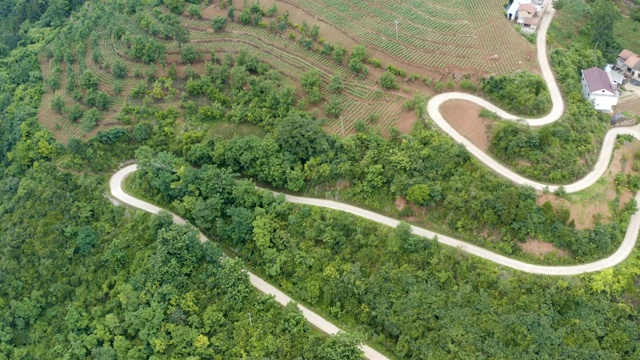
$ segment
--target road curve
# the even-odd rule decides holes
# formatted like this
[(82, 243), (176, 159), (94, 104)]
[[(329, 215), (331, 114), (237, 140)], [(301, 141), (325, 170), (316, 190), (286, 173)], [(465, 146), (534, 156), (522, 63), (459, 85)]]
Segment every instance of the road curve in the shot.
[[(121, 169), (111, 176), (109, 183), (110, 191), (114, 198), (123, 203), (153, 214), (157, 214), (165, 209), (163, 209), (127, 194), (122, 188), (123, 182), (129, 175), (137, 170), (137, 164), (132, 164)], [(247, 272), (251, 283), (258, 290), (266, 294), (274, 296), (276, 301), (285, 307), (292, 299), (284, 293), (251, 272)], [(334, 335), (341, 331), (339, 328), (316, 313), (301, 305), (297, 304), (303, 315), (311, 324), (327, 334)], [(366, 358), (372, 360), (389, 360), (388, 358), (367, 345), (361, 344), (360, 347), (363, 351)], [(186, 220), (175, 214), (171, 213), (175, 223), (182, 224), (187, 224)], [(199, 237), (202, 242), (208, 241), (208, 239), (203, 233), (199, 232)]]
[[(549, 114), (539, 119), (527, 119), (510, 114), (481, 98), (464, 93), (454, 92), (444, 93), (431, 98), (427, 105), (427, 111), (430, 117), (439, 127), (456, 141), (464, 145), (468, 151), (494, 171), (517, 184), (530, 186), (538, 190), (548, 189), (552, 192), (561, 186), (545, 184), (522, 177), (498, 162), (480, 149), (450, 126), (440, 113), (439, 108), (446, 101), (458, 99), (474, 102), (495, 113), (504, 119), (523, 122), (531, 126), (539, 126), (549, 124), (560, 119), (564, 111), (565, 104), (548, 62), (546, 54), (546, 33), (555, 11), (549, 7), (541, 25), (537, 40), (538, 59), (543, 76), (548, 86), (553, 106)], [(575, 275), (602, 270), (619, 264), (629, 256), (634, 248), (640, 227), (640, 209), (631, 218), (622, 243), (616, 252), (607, 258), (591, 263), (572, 266), (545, 266), (530, 264), (503, 256), (477, 246), (412, 225), (412, 233), (428, 238), (513, 269), (533, 274), (554, 275)], [(590, 186), (602, 176), (607, 169), (617, 135), (631, 135), (640, 140), (640, 125), (632, 127), (611, 129), (605, 136), (599, 158), (593, 170), (582, 179), (564, 187), (567, 192), (577, 192)], [(347, 212), (394, 228), (400, 221), (358, 207), (329, 200), (300, 197), (283, 194), (288, 202), (316, 206)], [(157, 215), (163, 209), (126, 194), (122, 188), (122, 183), (126, 177), (137, 170), (137, 165), (133, 164), (122, 168), (110, 178), (110, 189), (113, 196), (123, 203)], [(253, 273), (248, 272), (251, 284), (263, 293), (273, 295), (280, 304), (285, 305), (292, 299)], [(336, 334), (340, 329), (317, 314), (299, 304), (297, 304), (307, 321), (328, 334)], [(366, 357), (373, 360), (388, 358), (366, 345), (360, 345)], [(187, 221), (172, 213), (175, 223), (183, 224)], [(206, 237), (200, 232), (200, 241), (208, 241)], [(635, 198), (640, 204), (640, 191)]]

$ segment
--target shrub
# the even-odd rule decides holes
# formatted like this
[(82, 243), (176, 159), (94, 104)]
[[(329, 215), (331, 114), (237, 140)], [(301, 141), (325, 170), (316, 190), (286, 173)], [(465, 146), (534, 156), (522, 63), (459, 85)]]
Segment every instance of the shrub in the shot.
[(82, 129), (86, 132), (88, 132), (92, 130), (97, 124), (101, 117), (100, 112), (96, 109), (90, 109), (85, 113), (83, 117), (80, 125)]
[(113, 66), (112, 73), (115, 79), (122, 79), (127, 77), (127, 69), (125, 64), (119, 60), (116, 60)]
[(147, 93), (147, 87), (145, 83), (141, 81), (132, 89), (131, 94), (130, 92), (131, 97), (139, 99), (143, 98)]
[(201, 17), (201, 14), (200, 9), (198, 5), (193, 4), (189, 6), (188, 11), (188, 12), (192, 17), (199, 18)]
[(185, 46), (182, 50), (180, 54), (181, 59), (183, 63), (191, 63), (195, 61), (200, 58), (201, 58), (202, 54), (202, 52), (198, 50), (194, 50), (193, 47), (189, 46)]
[(94, 75), (91, 71), (87, 69), (83, 72), (81, 80), (81, 86), (86, 90), (96, 90), (99, 82), (97, 76)]
[(382, 63), (381, 60), (373, 58), (370, 58), (368, 61), (372, 66), (376, 68), (380, 68), (382, 67)]
[(340, 97), (335, 95), (332, 95), (327, 102), (327, 103), (324, 108), (325, 113), (329, 116), (336, 118), (339, 117), (342, 112), (344, 108)]
[(56, 112), (60, 114), (64, 108), (65, 104), (65, 103), (61, 96), (59, 95), (58, 95), (54, 97), (51, 102), (51, 108)]
[(67, 109), (67, 115), (70, 121), (75, 122), (83, 116), (83, 111), (80, 107), (80, 105), (76, 103), (72, 107)]
[(390, 71), (386, 71), (381, 75), (380, 80), (380, 85), (385, 89), (399, 89), (399, 86), (396, 78), (393, 73), (390, 72)]
[(219, 16), (216, 16), (212, 21), (212, 27), (214, 31), (218, 32), (223, 31), (227, 24), (227, 19), (223, 17)]

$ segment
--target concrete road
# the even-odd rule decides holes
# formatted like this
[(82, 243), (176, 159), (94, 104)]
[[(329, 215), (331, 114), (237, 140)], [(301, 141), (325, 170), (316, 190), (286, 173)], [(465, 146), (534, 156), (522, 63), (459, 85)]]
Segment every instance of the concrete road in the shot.
[[(137, 165), (133, 164), (122, 168), (111, 177), (109, 183), (111, 194), (114, 198), (123, 203), (128, 205), (157, 215), (163, 209), (127, 194), (122, 188), (122, 184), (126, 177), (137, 170)], [(274, 296), (276, 301), (284, 306), (291, 302), (291, 298), (253, 273), (248, 272), (249, 278), (252, 285), (261, 292)], [(334, 335), (342, 330), (316, 313), (303, 306), (298, 303), (298, 307), (306, 319), (314, 326), (327, 334)], [(370, 347), (363, 344), (359, 346), (363, 351), (366, 358), (372, 360), (388, 360), (388, 358)], [(187, 223), (184, 219), (172, 213), (174, 222), (181, 224)], [(202, 242), (208, 241), (205, 235), (200, 232), (199, 237)]]

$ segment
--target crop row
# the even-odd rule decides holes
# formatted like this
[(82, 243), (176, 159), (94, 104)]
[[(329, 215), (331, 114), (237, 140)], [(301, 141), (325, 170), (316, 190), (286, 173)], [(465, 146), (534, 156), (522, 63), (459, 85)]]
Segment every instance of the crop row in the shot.
[[(414, 44), (411, 46), (406, 46), (395, 41), (395, 31), (391, 28), (384, 29), (383, 34), (373, 33), (370, 29), (375, 27), (380, 24), (371, 23), (367, 23), (363, 26), (359, 25), (356, 20), (344, 18), (340, 13), (343, 20), (343, 30), (355, 36), (365, 43), (370, 44), (403, 60), (424, 65), (431, 67), (442, 67), (452, 64), (482, 68), (486, 66), (481, 56), (479, 49), (458, 47), (450, 44), (422, 43), (417, 39), (409, 38), (409, 42)], [(476, 39), (469, 37), (464, 37), (468, 41), (477, 43)], [(333, 14), (329, 9), (327, 14)], [(451, 55), (456, 53), (457, 51), (458, 55)]]
[[(256, 47), (265, 51), (270, 52), (279, 57), (285, 58), (290, 62), (296, 63), (302, 68), (307, 70), (313, 68), (319, 70), (327, 79), (334, 74), (338, 74), (344, 79), (346, 87), (356, 96), (362, 96), (368, 91), (366, 85), (362, 84), (362, 81), (356, 79), (352, 73), (344, 67), (338, 64), (327, 56), (306, 49), (295, 42), (271, 33), (264, 29), (252, 27), (245, 27), (234, 24), (230, 26), (231, 33), (216, 33), (201, 31), (192, 31), (192, 37), (195, 41), (214, 40), (229, 40), (234, 39), (239, 41), (250, 42)], [(168, 46), (169, 49), (177, 49), (177, 44), (171, 42)], [(195, 22), (192, 21), (192, 27)]]
[[(454, 34), (463, 33), (468, 30), (466, 25), (459, 22), (456, 17), (440, 19), (422, 15), (417, 17), (417, 23), (405, 22), (406, 26), (411, 34), (421, 35), (425, 31), (432, 34), (435, 31), (448, 36)], [(382, 7), (375, 6), (362, 0), (351, 0), (349, 4), (351, 8), (351, 14), (355, 11), (359, 13), (365, 14), (372, 18), (380, 20), (383, 23), (390, 23), (399, 17), (395, 13), (402, 15), (413, 12), (411, 9), (395, 2), (386, 2), (386, 6)], [(323, 0), (323, 2), (332, 1), (333, 2), (341, 0)], [(403, 15), (401, 19), (405, 20)]]
[(498, 55), (497, 61), (488, 61), (492, 71), (496, 73), (507, 73), (524, 68), (524, 62), (529, 56), (533, 56), (532, 45), (516, 32), (505, 22), (500, 21), (485, 27), (481, 33), (481, 41), (485, 46), (486, 51), (491, 55)]
[(390, 127), (398, 121), (401, 110), (399, 104), (390, 104), (383, 101), (373, 102), (364, 107), (362, 102), (355, 101), (352, 99), (344, 98), (343, 103), (343, 119), (327, 119), (325, 125), (325, 129), (331, 133), (342, 134), (342, 126), (344, 126), (344, 134), (350, 134), (355, 132), (355, 123), (362, 120), (366, 123), (370, 115), (375, 114), (380, 118), (374, 126), (379, 129), (384, 130)]
[[(395, 17), (387, 14), (380, 13), (380, 9), (369, 7), (367, 11), (377, 11), (377, 15), (372, 15), (366, 16), (367, 12), (356, 9), (350, 5), (340, 0), (324, 0), (322, 4), (314, 0), (295, 0), (296, 4), (324, 18), (338, 27), (342, 29), (346, 33), (358, 37), (358, 34), (364, 31), (369, 32), (373, 31), (381, 35), (395, 38), (395, 28), (394, 23)], [(436, 43), (450, 43), (462, 46), (468, 46), (474, 43), (467, 38), (458, 36), (454, 28), (450, 33), (446, 34), (429, 29), (419, 29), (410, 23), (404, 22), (399, 29), (402, 35), (400, 40), (404, 41), (408, 38), (413, 38), (420, 41), (422, 47), (428, 49)]]
[[(432, 0), (428, 1), (422, 0), (403, 0), (401, 5), (410, 8), (419, 14), (423, 14), (432, 17), (443, 19), (466, 19), (466, 12), (464, 6), (460, 0), (448, 0), (444, 1)], [(384, 0), (369, 0), (374, 3), (388, 3)]]
[[(476, 29), (492, 23), (498, 21), (505, 23), (508, 27), (508, 23), (504, 20), (504, 16), (501, 10), (503, 9), (505, 1), (499, 0), (463, 0), (465, 8), (470, 9), (469, 14), (469, 18), (471, 22)], [(471, 11), (472, 9), (476, 11)]]

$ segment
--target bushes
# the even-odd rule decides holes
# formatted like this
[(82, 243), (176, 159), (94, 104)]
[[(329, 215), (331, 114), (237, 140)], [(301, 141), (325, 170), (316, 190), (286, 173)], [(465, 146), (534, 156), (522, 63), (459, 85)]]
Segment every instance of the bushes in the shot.
[(80, 125), (82, 129), (86, 132), (90, 132), (97, 124), (101, 117), (100, 112), (96, 109), (89, 109), (84, 115), (81, 121)]
[(551, 101), (547, 87), (543, 79), (529, 72), (521, 72), (514, 75), (498, 76), (492, 76), (483, 80), (482, 89), (489, 98), (507, 111), (520, 115), (531, 116), (537, 116), (542, 115), (550, 110), (551, 106)]
[(212, 27), (214, 31), (218, 32), (223, 31), (227, 24), (227, 19), (221, 16), (216, 16), (212, 21)]
[(381, 76), (379, 82), (380, 80), (380, 85), (385, 89), (399, 89), (399, 85), (396, 78), (394, 74), (389, 71), (385, 71)]
[(183, 63), (187, 63), (188, 64), (193, 63), (193, 62), (202, 58), (202, 52), (199, 50), (195, 50), (190, 46), (186, 46), (181, 50), (180, 55), (181, 59)]

